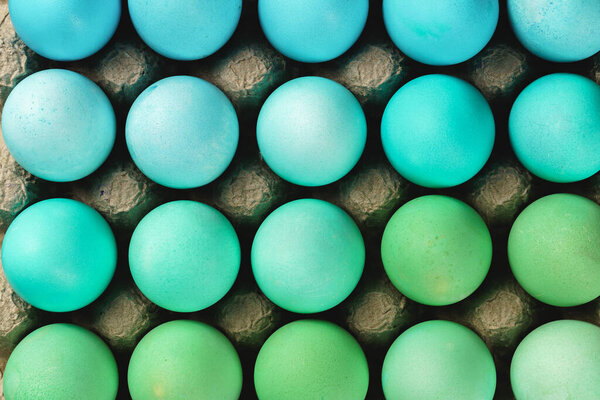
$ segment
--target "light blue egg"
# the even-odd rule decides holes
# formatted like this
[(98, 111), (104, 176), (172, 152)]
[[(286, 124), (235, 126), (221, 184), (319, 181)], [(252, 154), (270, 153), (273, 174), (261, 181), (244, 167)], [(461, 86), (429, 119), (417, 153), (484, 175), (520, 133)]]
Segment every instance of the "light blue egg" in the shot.
[(513, 30), (520, 41), (527, 49), (536, 55), (547, 60), (557, 62), (572, 62), (581, 60), (591, 56), (600, 51), (600, 2), (596, 0), (508, 0), (507, 4), (509, 17)]
[(163, 56), (178, 60), (194, 60), (204, 58), (216, 52), (231, 38), (239, 22), (243, 0), (128, 0), (129, 13), (133, 24), (137, 32), (146, 44)]
[(117, 250), (115, 238), (108, 224), (96, 210), (82, 203), (71, 199), (55, 198), (37, 203), (27, 208), (12, 222), (7, 231), (2, 244), (1, 257), (3, 270), (10, 285), (19, 296), (35, 307), (51, 312), (64, 312), (76, 310), (89, 304), (100, 296), (108, 285), (115, 271), (117, 259)]
[(205, 204), (193, 201), (173, 201), (157, 207), (144, 217), (136, 228), (132, 236), (129, 249), (129, 264), (134, 281), (145, 296), (157, 305), (169, 310), (179, 312), (192, 312), (204, 309), (214, 304), (228, 292), (237, 277), (240, 265), (241, 253), (238, 237), (232, 225), (219, 211)]
[(366, 23), (369, 7), (369, 0), (259, 0), (258, 5), (259, 18), (262, 29), (270, 43), (280, 52), (284, 55), (298, 61), (310, 63), (329, 61), (343, 54), (354, 44), (359, 37)]
[(499, 0), (383, 0), (383, 15), (386, 28), (391, 38), (398, 48), (409, 57), (426, 64), (435, 65), (452, 65), (468, 60), (482, 50), (492, 37), (498, 23), (499, 11)]
[(523, 165), (536, 176), (549, 181), (563, 183), (583, 180), (597, 173), (600, 169), (600, 86), (591, 80), (577, 74), (555, 73), (538, 79), (525, 88), (517, 98), (511, 110), (509, 120), (509, 134), (511, 143), (516, 155)]
[(32, 74), (19, 83), (12, 91), (8, 97), (2, 113), (2, 129), (4, 140), (11, 154), (21, 166), (34, 175), (47, 180), (61, 182), (78, 180), (95, 171), (107, 158), (114, 144), (116, 133), (116, 119), (111, 103), (99, 87), (89, 79), (77, 73), (61, 69), (49, 69)]
[(300, 313), (314, 313), (328, 310), (343, 301), (355, 288), (362, 274), (365, 260), (365, 249), (362, 235), (351, 217), (338, 207), (325, 201), (313, 199), (301, 199), (284, 204), (269, 215), (258, 229), (252, 245), (251, 256), (253, 274), (259, 287), (267, 297), (277, 305), (289, 311)]
[(134, 162), (143, 173), (155, 182), (168, 187), (182, 189), (194, 188), (210, 183), (222, 174), (233, 159), (239, 139), (239, 126), (235, 109), (227, 97), (214, 85), (201, 79), (189, 76), (175, 76), (158, 81), (142, 92), (132, 105), (126, 121), (126, 139), (128, 148)]
[(341, 178), (349, 172), (359, 160), (366, 142), (366, 121), (364, 113), (358, 101), (347, 88), (329, 79), (318, 77), (303, 77), (289, 81), (278, 88), (268, 97), (259, 114), (257, 125), (257, 140), (260, 151), (265, 161), (274, 172), (287, 181), (304, 186), (319, 186), (331, 183)]
[(9, 0), (9, 13), (15, 30), (24, 43), (34, 51), (47, 58), (59, 61), (69, 61), (82, 59), (99, 51), (112, 37), (119, 23), (121, 12), (121, 0), (14, 0)]
[(409, 82), (398, 90), (390, 100), (384, 112), (381, 125), (381, 136), (385, 154), (395, 169), (407, 179), (419, 185), (432, 188), (440, 188), (456, 186), (470, 179), (484, 166), (492, 151), (495, 135), (494, 119), (490, 108), (483, 95), (467, 82), (451, 76), (434, 74), (422, 76)]

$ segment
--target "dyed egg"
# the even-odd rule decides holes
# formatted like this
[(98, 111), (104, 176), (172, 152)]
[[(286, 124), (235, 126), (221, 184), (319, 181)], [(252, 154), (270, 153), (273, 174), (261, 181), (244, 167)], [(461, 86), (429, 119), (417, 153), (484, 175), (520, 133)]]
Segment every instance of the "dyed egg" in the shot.
[(176, 60), (195, 60), (207, 57), (221, 48), (232, 36), (238, 24), (241, 14), (242, 0), (181, 0), (173, 1), (151, 0), (128, 0), (129, 13), (133, 24), (137, 32), (146, 44), (161, 55)]
[(109, 284), (115, 271), (117, 259), (117, 250), (115, 238), (108, 224), (96, 210), (82, 203), (71, 199), (56, 198), (39, 202), (29, 207), (19, 214), (9, 227), (3, 240), (1, 255), (3, 269), (9, 283), (16, 293), (27, 302), (36, 307), (47, 311), (58, 312), (72, 311), (84, 307), (99, 297)]
[(487, 226), (477, 212), (466, 204), (453, 198), (439, 195), (430, 195), (417, 198), (403, 205), (392, 217), (386, 226), (382, 239), (381, 254), (385, 270), (391, 281), (398, 290), (411, 299), (423, 304), (437, 306), (453, 304), (464, 299), (476, 290), (483, 281), (490, 267), (492, 255), (492, 242)]
[(15, 30), (23, 42), (35, 52), (49, 59), (60, 61), (71, 61), (85, 58), (99, 51), (112, 37), (119, 23), (121, 12), (121, 0), (105, 0), (101, 2), (90, 0), (10, 0), (9, 5), (10, 17)]
[(239, 271), (241, 256), (239, 240), (233, 226), (219, 211), (205, 204), (193, 201), (173, 201), (157, 207), (144, 217), (135, 229), (130, 242), (129, 253), (129, 264), (134, 281), (145, 296), (156, 304), (171, 311), (184, 312), (194, 312), (208, 307), (220, 300), (231, 288)]
[(204, 323), (188, 320), (175, 320), (158, 326), (145, 335), (134, 350), (129, 363), (127, 378), (129, 390), (132, 400), (189, 399), (209, 399), (238, 400), (242, 385), (242, 370), (240, 360), (234, 347), (224, 335), (216, 329)]
[(578, 61), (591, 56), (600, 51), (600, 3), (595, 0), (508, 0), (507, 5), (509, 18), (514, 32), (522, 44), (530, 51), (536, 55), (547, 60), (557, 62), (569, 62)]
[(258, 0), (258, 7), (259, 18), (262, 29), (270, 43), (282, 54), (297, 61), (312, 63), (328, 61), (338, 57), (348, 50), (358, 39), (367, 21), (369, 6), (369, 0), (297, 0), (292, 2), (284, 0)]
[(419, 185), (432, 188), (439, 188), (456, 186), (470, 179), (484, 166), (492, 151), (495, 135), (495, 125), (491, 109), (483, 96), (473, 86), (462, 80), (451, 76), (434, 74), (422, 76), (411, 81), (399, 89), (386, 106), (381, 123), (381, 136), (385, 154), (395, 169), (405, 178)]
[(590, 323), (572, 320), (558, 320), (543, 325), (533, 331), (523, 339), (515, 351), (510, 368), (510, 376), (511, 384), (516, 400), (561, 398), (568, 399), (596, 399), (600, 391), (600, 328)]
[(289, 400), (316, 399), (328, 399), (363, 400), (366, 396), (369, 380), (369, 372), (366, 358), (359, 344), (348, 332), (331, 322), (320, 320), (298, 320), (285, 325), (272, 334), (263, 345), (257, 357), (254, 372), (254, 380), (257, 396), (261, 400), (274, 400), (285, 399)]
[(474, 332), (457, 323), (441, 320), (433, 320), (417, 324), (404, 332), (392, 344), (385, 357), (382, 370), (382, 384), (386, 399), (421, 400), (453, 399), (470, 400), (493, 400), (496, 386), (496, 372), (492, 356), (485, 344)]
[(334, 307), (346, 298), (355, 288), (362, 274), (365, 261), (365, 249), (362, 235), (353, 220), (340, 208), (325, 201), (313, 199), (302, 199), (287, 203), (272, 212), (260, 226), (253, 241), (251, 253), (252, 269), (256, 280), (260, 288), (267, 297), (277, 305), (289, 311), (301, 313), (311, 313), (320, 312)]
[(499, 0), (469, 0), (457, 1), (435, 0), (383, 0), (383, 15), (386, 28), (392, 40), (403, 53), (419, 62), (432, 65), (452, 65), (468, 60), (482, 50), (492, 37), (498, 23), (499, 11)]
[(118, 383), (117, 364), (108, 346), (97, 336), (88, 330), (72, 324), (59, 323), (45, 326), (34, 331), (24, 338), (15, 348), (7, 362), (3, 378), (4, 397), (8, 400), (27, 399), (62, 400), (67, 399), (96, 400), (113, 400), (117, 397)]
[(365, 115), (357, 99), (343, 86), (329, 79), (318, 77), (302, 77), (290, 81), (276, 89), (267, 99), (260, 112), (257, 123), (257, 138), (259, 149), (265, 161), (274, 172), (284, 179), (295, 184), (306, 186), (319, 186), (331, 183), (341, 178), (349, 172), (359, 160), (365, 146), (367, 129)]
[(19, 83), (11, 92), (5, 104), (2, 115), (2, 131), (5, 143), (11, 154), (22, 167), (34, 175), (47, 180), (61, 182), (78, 180), (92, 173), (106, 160), (114, 144), (116, 133), (116, 119), (111, 103), (99, 87), (86, 77), (71, 71), (60, 69), (49, 69), (32, 74)]
[(143, 173), (155, 182), (168, 187), (180, 189), (194, 188), (210, 183), (223, 173), (233, 159), (239, 139), (239, 127), (236, 113), (229, 99), (214, 85), (201, 79), (189, 76), (175, 76), (158, 81), (142, 92), (132, 106), (127, 117), (126, 128), (126, 136), (127, 146), (134, 162)]
[(597, 173), (600, 169), (600, 130), (600, 86), (591, 80), (577, 74), (555, 73), (538, 79), (525, 88), (517, 98), (511, 110), (509, 120), (509, 131), (510, 141), (517, 157), (530, 172), (545, 180), (562, 183), (583, 180)]
[(519, 283), (530, 295), (547, 304), (564, 307), (575, 306), (589, 302), (600, 295), (600, 206), (592, 201), (583, 197), (571, 194), (554, 194), (542, 198), (532, 203), (518, 216), (511, 229), (508, 241), (508, 256), (512, 271)]

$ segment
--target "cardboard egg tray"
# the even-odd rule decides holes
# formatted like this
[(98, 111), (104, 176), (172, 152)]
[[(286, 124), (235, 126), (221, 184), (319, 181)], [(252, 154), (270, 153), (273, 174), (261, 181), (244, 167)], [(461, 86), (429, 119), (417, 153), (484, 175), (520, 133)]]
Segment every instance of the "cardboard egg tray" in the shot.
[[(384, 30), (380, 2), (372, 2), (368, 23), (358, 42), (342, 57), (326, 63), (304, 64), (285, 58), (269, 45), (260, 29), (255, 1), (245, 1), (239, 27), (227, 45), (211, 57), (190, 63), (168, 60), (149, 49), (136, 35), (124, 6), (121, 23), (112, 41), (96, 55), (78, 62), (55, 62), (42, 58), (27, 48), (16, 35), (9, 20), (7, 0), (0, 0), (0, 107), (17, 82), (35, 71), (50, 68), (67, 68), (93, 79), (108, 95), (117, 113), (118, 130), (115, 148), (103, 166), (87, 178), (71, 183), (51, 183), (32, 176), (15, 163), (0, 138), (0, 238), (16, 214), (32, 203), (51, 197), (77, 198), (98, 210), (110, 223), (118, 239), (120, 255), (116, 275), (107, 291), (91, 305), (71, 313), (49, 313), (33, 308), (17, 297), (0, 273), (0, 370), (17, 342), (36, 327), (55, 322), (74, 322), (100, 334), (116, 355), (121, 376), (119, 398), (129, 398), (125, 376), (130, 355), (138, 340), (155, 325), (171, 320), (186, 318), (207, 322), (221, 329), (230, 339), (240, 354), (244, 371), (242, 399), (254, 399), (253, 375), (254, 361), (262, 343), (275, 329), (292, 320), (309, 317), (330, 320), (349, 330), (360, 341), (369, 361), (371, 375), (368, 399), (382, 399), (381, 366), (388, 347), (404, 329), (427, 319), (449, 319), (470, 327), (483, 338), (495, 358), (498, 377), (496, 399), (513, 399), (508, 376), (511, 356), (520, 340), (530, 331), (548, 321), (564, 318), (582, 319), (600, 325), (600, 301), (594, 301), (581, 307), (557, 308), (538, 302), (522, 290), (511, 275), (506, 252), (508, 230), (519, 212), (530, 202), (549, 193), (566, 192), (581, 194), (600, 203), (600, 175), (575, 184), (554, 184), (534, 178), (516, 160), (508, 142), (507, 122), (511, 104), (522, 89), (538, 77), (554, 72), (575, 72), (600, 82), (599, 56), (569, 64), (550, 63), (531, 55), (518, 43), (509, 26), (503, 1), (498, 28), (490, 43), (475, 58), (455, 66), (431, 67), (406, 58), (393, 44)], [(324, 199), (342, 207), (355, 219), (363, 234), (367, 250), (367, 261), (362, 279), (348, 300), (328, 311), (310, 316), (294, 314), (278, 308), (261, 294), (251, 274), (250, 247), (257, 228), (269, 212), (287, 201), (307, 197)], [(479, 175), (461, 186), (442, 190), (427, 189), (410, 183), (397, 174), (384, 156), (380, 138), (380, 121), (386, 103), (396, 90), (413, 78), (430, 73), (445, 73), (472, 82), (490, 102), (496, 122), (496, 140), (491, 158)], [(126, 115), (135, 97), (151, 83), (171, 75), (190, 75), (204, 78), (220, 87), (234, 104), (240, 123), (240, 140), (236, 156), (227, 171), (212, 184), (193, 190), (174, 190), (157, 185), (145, 177), (134, 165), (125, 147), (124, 128)], [(235, 226), (242, 245), (242, 268), (233, 289), (217, 304), (198, 313), (182, 314), (165, 311), (149, 302), (134, 286), (127, 263), (128, 241), (137, 223), (149, 211), (163, 202), (182, 199), (202, 201), (222, 211)], [(481, 287), (465, 300), (449, 307), (428, 307), (405, 298), (387, 280), (380, 259), (380, 243), (384, 225), (398, 207), (412, 198), (432, 193), (445, 194), (465, 201), (476, 209), (487, 222), (493, 237), (494, 252), (491, 270)], [(368, 137), (365, 152), (356, 167), (342, 180), (323, 187), (309, 188), (289, 184), (274, 174), (260, 158), (254, 129), (261, 104), (276, 87), (293, 78), (308, 75), (324, 76), (347, 86), (362, 104), (368, 120)]]

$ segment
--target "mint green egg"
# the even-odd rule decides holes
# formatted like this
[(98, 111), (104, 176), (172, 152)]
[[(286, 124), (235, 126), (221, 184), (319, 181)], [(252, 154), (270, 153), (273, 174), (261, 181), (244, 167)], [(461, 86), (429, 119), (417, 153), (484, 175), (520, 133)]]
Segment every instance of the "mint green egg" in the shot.
[(576, 195), (563, 193), (546, 196), (530, 204), (516, 219), (511, 229), (508, 241), (508, 256), (512, 272), (520, 284), (530, 295), (547, 304), (563, 307), (580, 305), (589, 302), (600, 295), (600, 206), (589, 199)]
[(331, 322), (320, 320), (297, 320), (282, 327), (272, 334), (263, 345), (257, 357), (254, 373), (254, 381), (257, 395), (260, 400), (303, 400), (307, 399), (350, 400), (364, 400), (367, 392), (369, 380), (369, 372), (366, 358), (359, 344), (348, 332)]
[(200, 322), (188, 320), (175, 320), (158, 326), (145, 335), (133, 351), (128, 370), (128, 383), (130, 394), (133, 400), (234, 400), (239, 398), (242, 385), (242, 372), (240, 360), (234, 347), (222, 333), (209, 325)]
[(510, 376), (511, 384), (516, 400), (591, 400), (600, 398), (600, 328), (590, 323), (572, 320), (559, 320), (542, 325), (525, 337), (515, 351), (510, 368)]
[(482, 339), (469, 329), (457, 323), (441, 320), (432, 320), (415, 325), (404, 332), (393, 343), (387, 353), (382, 367), (382, 383), (385, 396), (387, 400), (438, 400), (442, 399), (471, 400), (493, 400), (496, 384), (496, 371), (492, 356)]
[(117, 397), (118, 383), (117, 364), (108, 346), (97, 336), (88, 330), (72, 324), (59, 323), (44, 326), (32, 332), (17, 345), (7, 362), (3, 380), (4, 398), (8, 400), (31, 400), (35, 399), (54, 400), (76, 399), (81, 400), (113, 400)]
[(411, 299), (424, 304), (437, 306), (453, 304), (464, 299), (478, 288), (486, 276), (490, 266), (492, 255), (492, 243), (489, 231), (485, 223), (476, 211), (463, 202), (447, 196), (431, 195), (420, 197), (406, 203), (392, 216), (385, 229), (382, 240), (381, 253), (385, 270), (391, 281), (399, 291)]

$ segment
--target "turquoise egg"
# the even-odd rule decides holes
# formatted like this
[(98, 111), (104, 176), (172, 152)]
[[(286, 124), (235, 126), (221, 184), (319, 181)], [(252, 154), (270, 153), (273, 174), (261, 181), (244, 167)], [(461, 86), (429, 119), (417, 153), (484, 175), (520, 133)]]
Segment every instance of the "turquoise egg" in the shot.
[(359, 160), (365, 146), (367, 129), (365, 115), (358, 101), (348, 89), (338, 83), (325, 78), (311, 76), (294, 79), (277, 88), (267, 99), (260, 111), (257, 123), (257, 139), (259, 148), (264, 160), (275, 173), (284, 179), (295, 184), (306, 186), (319, 186), (331, 183), (341, 178), (349, 172)]
[(2, 266), (8, 282), (17, 294), (33, 306), (47, 311), (64, 312), (76, 310), (90, 304), (105, 290), (113, 276), (117, 261), (117, 248), (114, 236), (108, 224), (96, 210), (82, 203), (71, 199), (55, 198), (36, 203), (19, 214), (9, 227), (4, 238), (1, 253)]
[(236, 112), (228, 98), (216, 86), (202, 79), (189, 76), (174, 76), (159, 81), (144, 90), (132, 105), (126, 120), (126, 136), (127, 146), (134, 162), (145, 175), (157, 183), (171, 188), (184, 189), (199, 187), (210, 183), (223, 173), (233, 159), (239, 139), (239, 127)]
[(278, 306), (290, 311), (300, 313), (314, 313), (328, 310), (343, 301), (355, 288), (362, 274), (365, 261), (365, 247), (361, 233), (351, 217), (338, 207), (325, 201), (314, 199), (300, 199), (285, 204), (271, 213), (260, 226), (253, 241), (251, 253), (252, 268), (255, 279), (263, 293)]
[(5, 143), (11, 154), (20, 165), (34, 175), (47, 180), (61, 182), (78, 180), (92, 173), (106, 160), (114, 144), (116, 133), (116, 119), (111, 103), (99, 87), (89, 79), (77, 73), (61, 69), (49, 69), (32, 74), (16, 85), (6, 100), (2, 115), (2, 131)]
[(426, 64), (435, 65), (452, 65), (468, 60), (482, 50), (492, 37), (498, 23), (499, 11), (499, 0), (463, 0), (459, 1), (441, 0), (383, 0), (383, 17), (388, 34), (399, 49), (409, 57)]
[(282, 54), (297, 61), (312, 63), (328, 61), (338, 57), (348, 50), (358, 39), (366, 23), (369, 9), (369, 0), (296, 0), (292, 1), (282, 0), (258, 0), (258, 10), (261, 27), (270, 43)]
[(514, 32), (522, 44), (530, 51), (536, 55), (547, 60), (557, 62), (572, 62), (581, 60), (591, 56), (600, 51), (600, 3), (596, 0), (508, 0), (507, 5), (509, 18)]
[(572, 320), (559, 320), (542, 325), (526, 336), (517, 348), (513, 356), (510, 368), (510, 376), (511, 384), (516, 400), (561, 399), (597, 399), (600, 392), (600, 328), (590, 323)]
[(194, 60), (204, 58), (216, 52), (231, 38), (239, 22), (242, 6), (242, 0), (178, 0), (174, 1), (154, 0), (128, 0), (129, 13), (133, 24), (137, 32), (146, 44), (163, 56), (178, 60)]
[(451, 76), (435, 74), (422, 76), (409, 82), (397, 91), (386, 106), (381, 123), (381, 137), (385, 154), (395, 169), (405, 178), (419, 185), (432, 188), (440, 188), (456, 186), (470, 179), (484, 166), (492, 151), (495, 135), (495, 127), (493, 114), (483, 95), (467, 82)]
[(119, 23), (121, 12), (121, 0), (105, 0), (101, 1), (89, 0), (9, 0), (9, 7), (10, 18), (15, 30), (23, 42), (35, 52), (49, 59), (60, 61), (71, 61), (85, 58), (99, 51), (112, 37)]
[(241, 258), (240, 244), (236, 232), (228, 220), (219, 211), (205, 204), (193, 201), (174, 201), (159, 206), (146, 215), (135, 229), (130, 242), (129, 253), (129, 264), (134, 281), (145, 296), (160, 307), (177, 312), (192, 312), (204, 309), (214, 304), (224, 296), (232, 286), (238, 274)]
[(493, 358), (482, 339), (469, 329), (455, 322), (440, 320), (432, 320), (420, 323), (408, 329), (395, 340), (386, 354), (382, 370), (382, 384), (386, 399), (419, 400), (457, 399), (464, 400), (493, 400), (496, 386), (496, 372)]
[(517, 98), (511, 110), (509, 120), (509, 131), (510, 141), (517, 157), (530, 172), (545, 180), (562, 183), (579, 181), (588, 178), (600, 170), (600, 129), (600, 85), (580, 75), (564, 73), (555, 73), (538, 79), (525, 88)]

